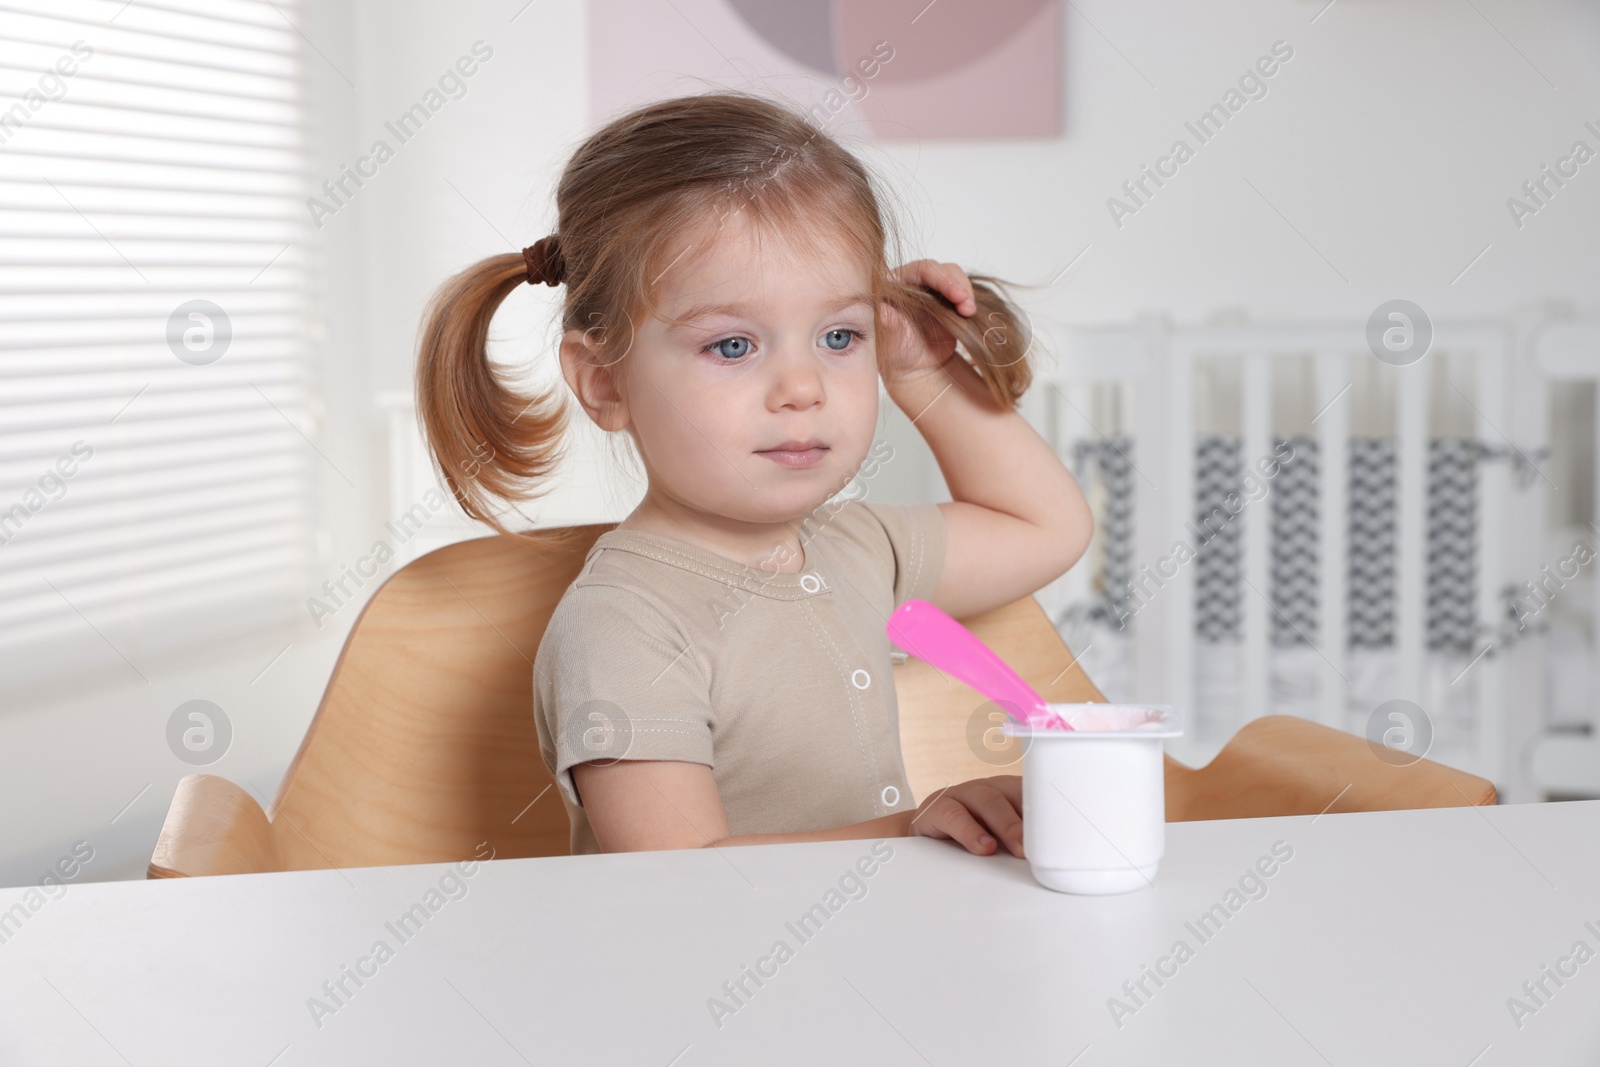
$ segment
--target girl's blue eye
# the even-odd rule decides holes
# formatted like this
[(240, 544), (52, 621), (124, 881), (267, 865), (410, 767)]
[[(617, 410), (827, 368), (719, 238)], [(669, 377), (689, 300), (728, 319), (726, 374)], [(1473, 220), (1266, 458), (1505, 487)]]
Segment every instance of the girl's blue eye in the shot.
[[(742, 359), (751, 351), (752, 346), (749, 339), (741, 336), (732, 336), (711, 343), (705, 346), (704, 351), (723, 357), (720, 362), (732, 362)], [(836, 328), (823, 334), (823, 343), (829, 350), (841, 353), (847, 351), (856, 339), (864, 340), (866, 335), (863, 331), (852, 328)]]
[[(837, 328), (824, 335), (824, 345), (835, 351), (845, 351), (854, 339), (864, 336), (861, 331), (849, 328)], [(840, 344), (834, 345), (833, 340), (838, 340)]]
[[(731, 337), (713, 343), (707, 346), (707, 350), (725, 357), (730, 361), (741, 358), (748, 353), (750, 346), (748, 339), (741, 337)], [(735, 346), (731, 350), (723, 346)]]

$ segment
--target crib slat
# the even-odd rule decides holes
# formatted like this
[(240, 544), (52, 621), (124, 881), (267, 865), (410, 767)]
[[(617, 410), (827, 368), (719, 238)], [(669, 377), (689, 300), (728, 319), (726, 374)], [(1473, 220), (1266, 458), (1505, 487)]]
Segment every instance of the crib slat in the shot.
[(1314, 420), (1318, 444), (1318, 493), (1319, 549), (1318, 600), (1319, 618), (1316, 645), (1322, 656), (1319, 713), (1324, 725), (1344, 729), (1348, 691), (1346, 676), (1348, 629), (1347, 625), (1349, 446), (1352, 380), (1348, 357), (1343, 351), (1325, 350), (1316, 354), (1317, 415)]
[(1397, 369), (1396, 535), (1396, 593), (1395, 614), (1396, 696), (1414, 702), (1433, 716), (1440, 709), (1429, 709), (1425, 685), (1426, 657), (1426, 572), (1429, 415), (1427, 390), (1430, 363), (1425, 359)]
[[(1480, 494), (1478, 512), (1479, 546), (1476, 599), (1476, 617), (1488, 626), (1489, 637), (1475, 643), (1469, 654), (1477, 656), (1500, 621), (1500, 590), (1510, 581), (1507, 519), (1510, 502), (1510, 463), (1478, 464)], [(1488, 655), (1471, 667), (1477, 678), (1477, 773), (1498, 783), (1505, 782), (1504, 757), (1509, 736), (1504, 724), (1505, 672), (1503, 656)], [(1478, 440), (1498, 442), (1500, 429), (1512, 425), (1509, 401), (1508, 359), (1515, 341), (1509, 330), (1504, 338), (1491, 338), (1477, 354)]]
[(1151, 701), (1167, 700), (1168, 669), (1161, 618), (1170, 605), (1167, 592), (1148, 577), (1153, 564), (1164, 552), (1161, 542), (1165, 538), (1170, 486), (1159, 468), (1171, 440), (1165, 424), (1168, 413), (1164, 329), (1154, 322), (1141, 325), (1140, 337), (1143, 344), (1133, 400), (1134, 450), (1131, 459), (1134, 468), (1135, 506), (1132, 601), (1129, 610), (1138, 614), (1127, 623), (1132, 627), (1133, 700)]
[[(1271, 565), (1272, 537), (1270, 498), (1262, 497), (1251, 501), (1247, 492), (1242, 517), (1243, 575), (1254, 589), (1243, 590), (1241, 600), (1243, 629), (1242, 642), (1244, 682), (1241, 717), (1244, 721), (1270, 713), (1270, 636), (1275, 610), (1272, 605)], [(1241, 477), (1250, 485), (1259, 484), (1261, 476), (1258, 464), (1272, 453), (1272, 359), (1266, 351), (1249, 351), (1243, 360)]]
[[(1166, 402), (1167, 459), (1162, 477), (1167, 508), (1161, 528), (1168, 541), (1161, 554), (1166, 557), (1174, 543), (1180, 540), (1194, 547), (1186, 526), (1195, 514), (1195, 489), (1196, 439), (1194, 427), (1195, 404), (1193, 350), (1187, 344), (1173, 344), (1162, 362)], [(1199, 742), (1196, 710), (1194, 564), (1181, 565), (1162, 592), (1166, 602), (1164, 651), (1166, 700), (1174, 705), (1189, 724), (1186, 730), (1191, 748)]]

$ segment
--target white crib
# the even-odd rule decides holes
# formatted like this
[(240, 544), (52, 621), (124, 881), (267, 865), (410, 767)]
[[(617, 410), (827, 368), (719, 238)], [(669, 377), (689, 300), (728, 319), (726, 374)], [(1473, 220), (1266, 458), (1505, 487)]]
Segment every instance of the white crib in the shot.
[[(1286, 710), (1361, 733), (1380, 699), (1403, 699), (1423, 709), (1436, 731), (1431, 756), (1489, 777), (1508, 801), (1535, 799), (1545, 790), (1600, 791), (1600, 748), (1593, 733), (1562, 738), (1555, 757), (1541, 751), (1541, 781), (1532, 774), (1534, 748), (1546, 734), (1546, 662), (1537, 627), (1508, 625), (1508, 597), (1556, 563), (1548, 521), (1554, 471), (1583, 480), (1584, 541), (1595, 544), (1594, 499), (1600, 496), (1593, 399), (1579, 432), (1549, 437), (1552, 397), (1600, 378), (1600, 326), (1528, 316), (1497, 320), (1435, 322), (1433, 346), (1421, 361), (1402, 367), (1381, 363), (1367, 347), (1366, 323), (1228, 323), (1178, 327), (1161, 318), (1047, 333), (1038, 386), (1025, 398), (1024, 413), (1056, 446), (1099, 506), (1131, 508), (1131, 556), (1137, 566), (1162, 564), (1122, 629), (1086, 621), (1085, 607), (1107, 596), (1103, 520), (1087, 559), (1040, 597), (1109, 698), (1170, 702), (1190, 713), (1191, 729), (1171, 751), (1186, 762), (1203, 763), (1250, 716)], [(1197, 439), (1203, 434), (1233, 434), (1246, 465), (1274, 454), (1275, 442), (1297, 436), (1315, 443), (1315, 639), (1287, 652), (1272, 643), (1273, 511), (1266, 504), (1239, 509), (1239, 577), (1249, 589), (1237, 599), (1237, 639), (1226, 648), (1196, 638), (1196, 565), (1171, 565), (1173, 546), (1194, 531)], [(1429, 652), (1428, 463), (1433, 438), (1475, 439), (1475, 571), (1471, 576), (1472, 648), (1453, 655)], [(1394, 552), (1391, 649), (1382, 660), (1348, 643), (1351, 443), (1356, 438), (1392, 438)], [(1584, 670), (1600, 662), (1600, 588), (1589, 564), (1553, 596), (1581, 630)], [(1110, 500), (1080, 445), (1132, 439), (1132, 491)], [(1229, 698), (1207, 715), (1194, 714), (1198, 698), (1220, 686)]]

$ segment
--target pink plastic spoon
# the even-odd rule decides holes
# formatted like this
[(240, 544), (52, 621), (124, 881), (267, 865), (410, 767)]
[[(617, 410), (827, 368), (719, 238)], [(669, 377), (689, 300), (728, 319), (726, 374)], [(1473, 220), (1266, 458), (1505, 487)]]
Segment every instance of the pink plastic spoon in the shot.
[(895, 644), (920, 659), (947, 672), (999, 705), (1015, 720), (1031, 727), (1050, 725), (1052, 718), (1063, 729), (1074, 729), (1049, 704), (991, 649), (956, 620), (930, 602), (914, 599), (906, 601), (892, 613), (886, 625), (888, 635)]

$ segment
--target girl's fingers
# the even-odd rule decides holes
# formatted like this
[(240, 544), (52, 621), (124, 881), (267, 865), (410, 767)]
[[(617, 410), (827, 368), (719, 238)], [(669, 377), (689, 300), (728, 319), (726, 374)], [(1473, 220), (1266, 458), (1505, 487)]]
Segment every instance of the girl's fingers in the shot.
[(941, 263), (931, 259), (923, 259), (909, 263), (898, 269), (897, 274), (906, 284), (927, 286), (941, 293), (955, 306), (959, 313), (966, 315), (975, 314), (976, 306), (970, 281), (960, 266), (953, 263)]
[(988, 828), (996, 839), (1004, 842), (1013, 855), (1023, 858), (1023, 821), (1009, 797), (993, 787), (973, 790), (962, 799), (971, 810)]
[(929, 278), (934, 287), (956, 306), (959, 313), (971, 314), (976, 308), (968, 278), (959, 265), (951, 263), (932, 263), (929, 272)]
[(907, 263), (892, 271), (901, 281), (908, 285), (937, 285), (933, 273), (938, 266), (937, 262), (931, 259), (922, 259)]
[(976, 305), (970, 281), (965, 273), (958, 265), (948, 264), (950, 279), (942, 291), (961, 314), (968, 315), (975, 313)]
[(997, 790), (1011, 801), (1016, 810), (1020, 813), (1022, 809), (1022, 780), (1020, 775), (997, 775), (981, 780), (986, 784)]
[(962, 803), (946, 796), (932, 804), (923, 821), (928, 824), (922, 832), (928, 836), (946, 836), (955, 840), (970, 852), (980, 855), (986, 855), (998, 848), (998, 844), (973, 817)]
[(923, 836), (953, 839), (975, 854), (986, 855), (997, 849), (1000, 840), (1015, 857), (1024, 858), (1021, 777), (1016, 775), (1001, 775), (962, 783), (941, 793), (912, 824), (915, 832)]

